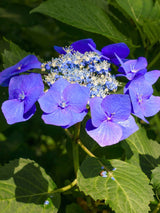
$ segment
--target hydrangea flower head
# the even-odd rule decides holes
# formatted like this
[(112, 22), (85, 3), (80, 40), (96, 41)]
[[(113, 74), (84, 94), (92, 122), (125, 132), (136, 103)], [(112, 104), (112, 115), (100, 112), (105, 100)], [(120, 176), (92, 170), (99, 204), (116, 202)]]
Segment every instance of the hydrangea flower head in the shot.
[(23, 75), (12, 77), (9, 84), (9, 100), (5, 101), (2, 105), (2, 111), (6, 119), (8, 124), (13, 124), (19, 122), (25, 121), (32, 117), (36, 110), (35, 103), (43, 92), (44, 87), (42, 79), (40, 74), (37, 74), (33, 73), (28, 75)]
[(110, 63), (104, 59), (102, 55), (94, 51), (93, 50), (95, 46), (93, 41), (90, 39), (84, 39), (86, 40), (81, 40), (74, 43), (68, 48), (62, 48), (58, 47), (58, 51), (61, 53), (66, 52), (57, 58), (52, 59), (52, 61), (47, 62), (42, 65), (42, 70), (48, 71), (48, 75), (46, 75), (45, 80), (50, 87), (57, 79), (62, 77), (71, 83), (77, 83), (88, 88), (90, 91), (90, 97), (94, 97), (98, 96), (104, 98), (111, 91), (115, 92), (117, 90), (118, 82), (115, 78), (115, 76), (110, 74)]
[(82, 121), (87, 112), (86, 106), (89, 99), (89, 89), (78, 84), (73, 84), (69, 83), (66, 79), (61, 78), (55, 82), (52, 86), (44, 95), (40, 97), (39, 102), (40, 106), (44, 113), (42, 117), (45, 123), (53, 125), (61, 126), (65, 128), (68, 128), (78, 122)]
[(100, 146), (104, 146), (111, 145), (115, 144), (124, 139), (128, 137), (133, 133), (138, 130), (138, 127), (135, 122), (133, 117), (130, 115), (131, 111), (131, 105), (130, 100), (128, 95), (112, 94), (107, 96), (104, 99), (100, 98), (94, 98), (90, 100), (91, 118), (87, 123), (86, 126), (86, 130), (89, 136), (93, 138)]
[(36, 56), (32, 55), (28, 55), (16, 64), (6, 69), (1, 72), (0, 73), (0, 86), (8, 86), (9, 82), (11, 78), (12, 77), (19, 74), (20, 73), (36, 68), (40, 69), (41, 68), (41, 64), (38, 60)]

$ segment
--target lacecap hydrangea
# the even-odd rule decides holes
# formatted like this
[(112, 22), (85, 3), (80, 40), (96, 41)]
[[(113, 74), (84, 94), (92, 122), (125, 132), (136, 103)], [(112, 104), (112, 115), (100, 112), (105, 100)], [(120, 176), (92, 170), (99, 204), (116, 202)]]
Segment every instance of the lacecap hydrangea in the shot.
[[(9, 99), (2, 104), (2, 111), (8, 123), (11, 124), (28, 120), (35, 112), (35, 103), (38, 102), (43, 113), (42, 118), (46, 124), (60, 126), (64, 128), (68, 128), (82, 121), (87, 114), (91, 116), (86, 125), (86, 132), (91, 137), (101, 146), (113, 145), (125, 139), (139, 129), (132, 115), (136, 116), (147, 122), (146, 117), (155, 115), (160, 109), (160, 97), (153, 96), (153, 90), (152, 85), (156, 82), (160, 75), (159, 69), (147, 73), (147, 61), (143, 56), (136, 59), (127, 59), (130, 51), (126, 44), (122, 43), (112, 44), (103, 47), (101, 51), (96, 49), (96, 45), (92, 39), (83, 39), (73, 43), (68, 47), (62, 47), (54, 46), (55, 50), (59, 53), (59, 57), (54, 58), (44, 63), (39, 62), (35, 55), (31, 55), (27, 56), (15, 65), (4, 70), (0, 74), (0, 86), (8, 86), (9, 90)], [(128, 82), (125, 86), (123, 94), (117, 94), (117, 90), (122, 84), (117, 80), (121, 76), (127, 78)], [(112, 64), (116, 65), (119, 73), (115, 76), (112, 72)], [(28, 73), (35, 68), (44, 73), (43, 78), (40, 74), (34, 73)], [(48, 85), (48, 89), (44, 91), (44, 84)]]

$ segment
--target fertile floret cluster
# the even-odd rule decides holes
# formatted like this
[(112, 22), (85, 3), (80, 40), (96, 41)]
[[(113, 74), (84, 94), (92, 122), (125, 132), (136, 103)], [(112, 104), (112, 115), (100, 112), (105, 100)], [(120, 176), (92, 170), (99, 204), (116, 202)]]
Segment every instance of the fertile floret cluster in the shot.
[[(9, 99), (2, 104), (2, 111), (6, 119), (8, 124), (12, 124), (25, 121), (32, 117), (36, 110), (35, 103), (38, 101), (43, 113), (42, 118), (46, 124), (60, 126), (64, 128), (68, 128), (83, 120), (90, 109), (91, 118), (86, 122), (86, 132), (91, 137), (101, 146), (111, 145), (125, 139), (139, 129), (132, 115), (136, 116), (148, 123), (146, 117), (155, 115), (160, 109), (160, 97), (153, 96), (153, 90), (152, 85), (156, 82), (160, 75), (160, 71), (158, 70), (147, 72), (147, 61), (144, 57), (140, 57), (134, 60), (126, 59), (129, 54), (129, 48), (123, 43), (113, 44), (103, 47), (101, 51), (96, 49), (96, 45), (92, 39), (84, 39), (75, 42), (66, 48), (55, 46), (55, 50), (60, 54), (58, 58), (54, 58), (50, 61), (43, 63), (39, 62), (36, 56), (30, 54), (24, 58), (15, 65), (4, 70), (0, 74), (0, 86), (9, 86)], [(123, 94), (110, 94), (116, 92), (119, 83), (116, 78), (120, 76), (127, 78), (129, 82), (125, 85)], [(28, 72), (35, 68), (48, 74), (43, 75), (43, 80), (41, 75), (36, 73), (18, 75), (21, 73)], [(121, 72), (115, 76), (111, 74), (111, 64), (118, 66), (118, 72)], [(44, 92), (44, 83), (47, 83), (50, 88)]]
[(118, 82), (115, 78), (116, 77), (109, 72), (110, 64), (107, 60), (102, 59), (102, 56), (97, 53), (92, 51), (88, 52), (86, 52), (83, 54), (70, 48), (67, 48), (66, 50), (65, 48), (66, 54), (62, 54), (59, 58), (53, 58), (52, 61), (42, 64), (42, 71), (47, 71), (48, 73), (49, 74), (45, 76), (45, 82), (50, 86), (57, 80), (61, 78), (65, 78), (68, 82), (73, 83), (78, 83), (78, 84), (89, 88), (90, 92), (90, 97), (100, 97), (104, 98), (105, 96), (109, 94), (110, 90), (115, 92), (117, 90)]

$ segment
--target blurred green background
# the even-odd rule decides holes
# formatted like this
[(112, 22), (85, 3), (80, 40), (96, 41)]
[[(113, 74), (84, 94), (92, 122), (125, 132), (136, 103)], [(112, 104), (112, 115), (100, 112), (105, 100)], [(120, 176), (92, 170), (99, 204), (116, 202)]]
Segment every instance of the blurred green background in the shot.
[[(57, 57), (58, 55), (53, 48), (54, 45), (64, 46), (68, 45), (77, 40), (87, 38), (92, 38), (96, 43), (99, 50), (103, 47), (114, 42), (122, 42), (119, 38), (115, 39), (102, 33), (95, 34), (92, 30), (85, 31), (82, 26), (77, 28), (71, 25), (58, 21), (62, 18), (55, 18), (39, 13), (30, 13), (31, 10), (37, 7), (45, 1), (41, 0), (0, 0), (0, 70), (6, 68), (10, 59), (6, 57), (13, 51), (10, 46), (9, 41), (11, 41), (25, 51), (36, 55), (43, 61), (49, 60), (53, 57)], [(71, 144), (62, 128), (49, 125), (45, 125), (41, 119), (41, 112), (37, 104), (37, 112), (30, 120), (24, 123), (15, 124), (11, 126), (7, 124), (3, 116), (2, 112), (0, 112), (0, 165), (3, 165), (13, 159), (22, 157), (32, 159), (39, 163), (54, 180), (58, 187), (62, 187), (74, 178), (72, 155), (72, 149)], [(100, 9), (104, 5), (103, 9), (120, 32), (127, 37), (126, 42), (131, 50), (130, 58), (136, 58), (140, 56), (146, 56), (149, 63), (149, 70), (160, 69), (160, 52), (158, 35), (154, 34), (154, 30), (150, 29), (151, 35), (148, 35), (148, 26), (152, 26), (151, 21), (155, 22), (155, 20), (145, 20), (145, 26), (141, 31), (141, 24), (137, 23), (127, 14), (125, 10), (121, 9), (116, 1), (99, 1), (94, 0), (93, 2), (99, 5)], [(89, 197), (86, 205), (82, 192), (72, 193), (74, 194), (67, 193), (62, 196), (61, 208), (59, 212), (64, 212), (67, 205), (75, 201), (83, 205), (87, 208), (86, 212), (92, 212), (87, 203), (91, 203), (92, 208), (96, 208)], [(143, 124), (147, 130), (147, 133), (149, 137), (160, 142), (160, 119), (159, 114), (150, 119), (150, 125)], [(109, 158), (119, 158), (123, 153), (122, 149), (119, 145), (115, 147), (105, 149), (104, 155), (108, 154), (110, 149), (114, 150), (114, 156), (109, 156)], [(7, 88), (0, 88), (0, 105), (8, 96)], [(160, 80), (155, 84), (155, 94), (160, 95)], [(159, 26), (160, 20), (160, 15), (154, 15), (157, 19), (156, 26)], [(80, 157), (84, 157), (83, 151)], [(87, 26), (88, 20), (85, 21)]]

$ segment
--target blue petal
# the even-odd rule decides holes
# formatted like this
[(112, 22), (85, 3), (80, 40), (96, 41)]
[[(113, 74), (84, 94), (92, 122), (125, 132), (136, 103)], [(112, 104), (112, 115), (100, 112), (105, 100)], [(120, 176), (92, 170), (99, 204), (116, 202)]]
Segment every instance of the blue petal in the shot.
[(15, 65), (8, 68), (4, 70), (0, 73), (0, 85), (3, 86), (8, 86), (9, 82), (11, 77), (18, 74), (35, 68), (39, 68), (39, 69), (41, 68), (41, 64), (38, 60), (36, 56), (32, 55), (28, 55), (16, 64)]
[(9, 100), (5, 101), (2, 105), (2, 111), (6, 119), (8, 124), (13, 124), (19, 122), (25, 121), (28, 119), (24, 119), (23, 115), (24, 113), (24, 102), (21, 102), (17, 100), (13, 99), (14, 100)]
[(121, 66), (118, 70), (119, 72), (124, 73), (126, 74), (126, 78), (129, 78), (127, 79), (132, 80), (137, 73), (141, 70), (144, 70), (147, 66), (147, 62), (146, 58), (142, 57), (140, 57), (136, 60), (128, 60), (125, 62), (124, 63), (120, 60), (118, 56), (116, 54), (117, 59), (120, 61), (121, 65)]
[(134, 67), (136, 71), (138, 71), (146, 68), (148, 64), (148, 63), (145, 57), (139, 57), (136, 61), (135, 67)]
[(102, 147), (111, 145), (115, 144), (119, 142), (122, 136), (122, 131), (121, 127), (117, 124), (111, 122), (107, 122), (105, 121), (101, 123), (101, 125), (97, 128), (93, 126), (91, 120), (89, 120), (86, 124), (86, 130), (87, 134), (91, 137)]
[(144, 102), (142, 103), (141, 107), (145, 117), (149, 117), (154, 115), (160, 111), (160, 97), (152, 96)]
[(130, 99), (128, 95), (114, 94), (112, 94), (105, 97), (102, 102), (102, 107), (105, 112), (108, 116), (111, 116), (112, 114), (112, 121), (115, 122), (127, 120), (131, 112), (131, 104)]
[(116, 64), (117, 66), (119, 63), (118, 59), (117, 59), (115, 54), (117, 54), (121, 59), (126, 58), (129, 54), (130, 51), (128, 47), (125, 43), (116, 43), (118, 44), (113, 44), (103, 47), (101, 51), (102, 53), (102, 55), (107, 56), (109, 59), (110, 57), (111, 62)]
[(40, 105), (40, 107), (43, 111), (43, 112), (47, 113), (51, 113), (55, 111), (56, 109), (57, 111), (58, 106), (61, 101), (60, 97), (61, 99), (61, 97), (58, 92), (55, 91), (50, 89), (39, 98), (38, 101)]
[(60, 80), (59, 78), (45, 94), (40, 97), (38, 101), (42, 110), (46, 113), (51, 113), (58, 109), (58, 105), (62, 102), (60, 101), (64, 101), (63, 93), (65, 88), (66, 88), (71, 84), (68, 81), (62, 78), (60, 78)]
[(23, 116), (24, 118), (24, 119), (28, 120), (29, 119), (35, 114), (36, 110), (36, 105), (34, 104), (26, 113), (25, 112)]
[[(71, 48), (72, 46), (73, 50), (78, 51), (83, 54), (83, 53), (87, 52), (92, 51), (92, 47), (91, 49), (90, 44), (93, 48), (96, 48), (96, 45), (92, 39), (84, 39), (77, 41), (71, 44)], [(88, 45), (89, 43), (90, 45)]]
[(66, 128), (68, 128), (79, 122), (81, 122), (83, 120), (87, 113), (87, 110), (84, 111), (80, 113), (76, 113), (78, 112), (71, 111), (71, 115), (72, 119), (70, 123), (68, 125), (64, 126), (61, 127)]
[(66, 126), (70, 124), (72, 120), (72, 114), (70, 110), (65, 109), (57, 108), (57, 110), (52, 113), (49, 114), (45, 114), (45, 112), (42, 116), (42, 118), (46, 124), (49, 124), (59, 126)]
[(132, 134), (138, 130), (139, 128), (134, 119), (133, 116), (130, 115), (128, 119), (127, 120), (122, 122), (118, 122), (119, 126), (120, 125), (122, 129), (122, 136), (120, 140), (123, 140), (127, 138)]
[(77, 112), (80, 112), (86, 109), (86, 106), (89, 99), (89, 89), (87, 87), (81, 86), (78, 84), (71, 84), (67, 87), (66, 87), (63, 93), (63, 96), (65, 100), (70, 106), (72, 109), (73, 110)]
[(22, 92), (23, 92), (25, 96), (24, 103), (24, 113), (25, 113), (32, 108), (32, 107), (41, 95), (42, 95), (44, 87), (42, 79), (40, 74), (32, 73), (33, 74), (26, 75), (22, 75), (13, 77), (10, 81), (9, 86), (9, 99), (11, 99), (15, 98), (15, 92), (21, 93)]
[(94, 97), (96, 98), (92, 98), (90, 101), (90, 105), (91, 115), (92, 124), (96, 127), (97, 127), (106, 119), (106, 115), (103, 109), (102, 108), (101, 104), (103, 99), (98, 97)]
[(56, 51), (60, 54), (66, 54), (66, 52), (63, 47), (55, 46), (54, 47), (55, 51)]
[[(78, 51), (83, 54), (83, 53), (91, 51), (95, 51), (93, 50), (96, 49), (96, 45), (92, 39), (81, 39), (83, 40), (79, 40), (71, 44), (70, 46), (74, 51)], [(54, 49), (60, 54), (66, 54), (66, 52), (64, 48), (63, 47), (55, 46), (54, 45)]]
[(147, 82), (148, 82), (152, 85), (153, 84), (157, 81), (160, 76), (160, 71), (158, 70), (152, 70), (154, 71), (147, 72), (145, 75), (145, 80), (147, 80)]
[(59, 92), (60, 98), (63, 94), (63, 92), (66, 87), (70, 85), (70, 83), (65, 79), (61, 78), (59, 79), (52, 85), (51, 90), (56, 91), (58, 94)]

